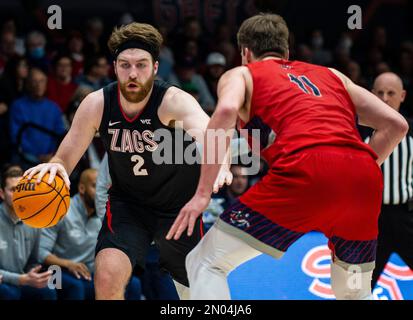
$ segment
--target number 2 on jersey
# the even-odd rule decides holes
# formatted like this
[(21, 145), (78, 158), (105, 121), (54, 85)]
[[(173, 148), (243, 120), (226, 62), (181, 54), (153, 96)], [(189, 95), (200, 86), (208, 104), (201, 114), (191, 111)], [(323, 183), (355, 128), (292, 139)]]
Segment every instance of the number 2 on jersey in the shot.
[[(306, 93), (306, 94), (311, 94), (317, 97), (321, 97), (321, 93), (317, 86), (310, 81), (307, 77), (303, 75), (297, 76), (290, 74), (288, 74), (290, 81), (296, 84), (302, 91)], [(310, 88), (311, 92), (311, 93), (309, 91)]]
[(148, 175), (148, 173), (146, 169), (142, 169), (142, 167), (144, 164), (144, 160), (141, 156), (137, 155), (133, 155), (131, 158), (132, 163), (133, 162), (137, 162), (135, 166), (134, 164), (133, 171), (135, 176), (144, 176)]

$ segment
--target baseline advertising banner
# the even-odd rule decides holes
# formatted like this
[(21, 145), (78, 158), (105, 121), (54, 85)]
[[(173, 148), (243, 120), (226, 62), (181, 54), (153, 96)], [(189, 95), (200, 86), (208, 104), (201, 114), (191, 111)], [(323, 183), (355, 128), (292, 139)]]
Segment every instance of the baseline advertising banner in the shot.
[[(242, 265), (230, 274), (229, 281), (232, 299), (247, 300), (308, 300), (335, 299), (330, 284), (330, 274), (331, 254), (327, 244), (327, 238), (319, 232), (312, 232), (304, 236), (291, 246), (282, 259), (278, 260), (264, 254)], [(374, 299), (391, 300), (413, 300), (413, 271), (409, 269), (398, 255), (393, 253), (373, 292)]]

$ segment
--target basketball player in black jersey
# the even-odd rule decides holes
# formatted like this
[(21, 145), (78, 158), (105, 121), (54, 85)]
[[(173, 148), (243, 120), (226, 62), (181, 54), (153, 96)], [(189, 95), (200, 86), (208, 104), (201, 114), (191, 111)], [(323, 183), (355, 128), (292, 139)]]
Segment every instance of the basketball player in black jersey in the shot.
[[(185, 268), (185, 256), (195, 246), (202, 236), (202, 222), (198, 219), (195, 233), (178, 241), (166, 241), (165, 235), (182, 207), (194, 195), (200, 172), (199, 164), (156, 164), (153, 159), (153, 153), (157, 151), (159, 144), (155, 137), (157, 129), (169, 130), (173, 138), (177, 131), (206, 130), (209, 118), (192, 96), (177, 88), (160, 81), (154, 80), (158, 67), (158, 59), (162, 38), (155, 28), (147, 24), (132, 23), (114, 30), (108, 42), (108, 46), (115, 58), (114, 66), (118, 81), (88, 95), (81, 103), (68, 133), (62, 142), (56, 154), (49, 162), (27, 170), (25, 174), (30, 178), (37, 173), (39, 183), (45, 173), (50, 172), (49, 184), (58, 173), (69, 187), (70, 182), (68, 177), (97, 132), (99, 132), (109, 156), (109, 165), (112, 182), (105, 219), (99, 235), (96, 250), (95, 288), (97, 299), (123, 299), (125, 289), (135, 265), (144, 268), (146, 251), (153, 240), (160, 249), (160, 265), (172, 275), (181, 298), (188, 298), (188, 281)], [(227, 166), (223, 165), (221, 173), (216, 182), (216, 189), (225, 183), (230, 184), (232, 176)], [(199, 140), (203, 137), (192, 137)]]

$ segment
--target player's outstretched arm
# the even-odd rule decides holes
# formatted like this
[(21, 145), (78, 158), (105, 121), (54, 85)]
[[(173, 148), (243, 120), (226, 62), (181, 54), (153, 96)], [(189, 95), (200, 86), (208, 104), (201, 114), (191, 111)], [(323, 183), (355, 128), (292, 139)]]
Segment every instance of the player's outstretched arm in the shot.
[[(193, 96), (177, 88), (171, 88), (167, 98), (167, 104), (165, 109), (167, 112), (167, 119), (163, 119), (169, 123), (173, 121), (175, 127), (183, 128), (188, 134), (194, 138), (199, 146), (203, 148), (204, 137), (208, 123), (210, 119)], [(230, 170), (230, 163), (231, 157), (228, 155), (221, 163), (223, 164), (219, 173), (215, 180), (213, 188), (214, 192), (218, 192), (221, 187), (225, 184), (229, 185), (232, 181), (232, 174)]]
[(104, 101), (103, 94), (103, 90), (99, 90), (91, 93), (82, 101), (74, 117), (71, 127), (60, 145), (54, 157), (47, 163), (43, 163), (29, 169), (23, 174), (29, 178), (38, 173), (37, 181), (40, 182), (43, 176), (48, 172), (50, 173), (48, 183), (52, 182), (56, 174), (63, 178), (68, 188), (70, 187), (70, 183), (69, 176), (84, 153), (87, 149), (100, 125), (100, 123), (103, 113), (103, 107)]
[(408, 129), (408, 123), (400, 114), (378, 98), (374, 94), (363, 88), (355, 84), (347, 77), (338, 71), (333, 69), (329, 69), (341, 79), (347, 90), (355, 106), (360, 124), (373, 128), (375, 131), (369, 142), (369, 144), (378, 156), (377, 162), (380, 166), (384, 161), (393, 151), (407, 133)]
[[(220, 169), (221, 164), (226, 154), (227, 149), (223, 152), (217, 152), (217, 145), (215, 139), (208, 139), (208, 135), (204, 136), (204, 162), (202, 166), (200, 179), (197, 190), (193, 198), (183, 207), (167, 235), (167, 239), (179, 239), (182, 233), (188, 228), (187, 233), (189, 237), (192, 234), (196, 220), (200, 214), (204, 211), (209, 203), (214, 183)], [(246, 86), (243, 67), (239, 67), (226, 72), (221, 78), (218, 84), (218, 103), (215, 111), (208, 125), (207, 130), (211, 132), (222, 130), (224, 139), (226, 143), (226, 148), (229, 147), (240, 108), (244, 105), (246, 92)], [(213, 159), (210, 164), (207, 160), (211, 158)]]

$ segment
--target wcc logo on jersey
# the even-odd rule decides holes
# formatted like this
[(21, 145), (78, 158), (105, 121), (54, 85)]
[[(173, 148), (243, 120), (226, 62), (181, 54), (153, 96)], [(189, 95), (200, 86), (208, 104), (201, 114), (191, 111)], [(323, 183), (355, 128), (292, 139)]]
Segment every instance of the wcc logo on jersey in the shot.
[[(373, 297), (377, 300), (396, 300), (413, 299), (413, 283), (408, 280), (413, 280), (413, 271), (409, 269), (397, 255), (393, 255), (384, 270), (376, 286), (373, 291)], [(307, 252), (302, 261), (301, 268), (304, 273), (313, 279), (307, 290), (315, 296), (326, 299), (335, 299), (331, 286), (330, 277), (331, 252), (327, 245), (320, 245), (313, 248)]]

